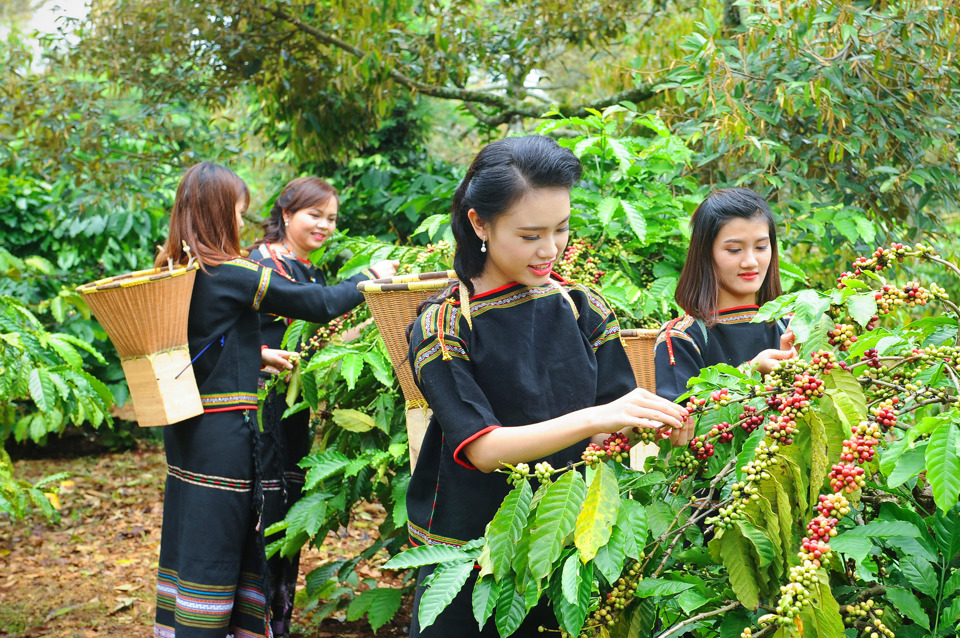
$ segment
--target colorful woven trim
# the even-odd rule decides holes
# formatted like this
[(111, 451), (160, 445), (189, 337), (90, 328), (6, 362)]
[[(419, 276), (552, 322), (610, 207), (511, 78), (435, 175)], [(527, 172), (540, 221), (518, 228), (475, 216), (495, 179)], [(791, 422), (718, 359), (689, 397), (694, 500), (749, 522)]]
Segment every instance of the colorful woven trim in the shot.
[(264, 266), (246, 258), (239, 257), (226, 261), (223, 265), (242, 267), (248, 270), (255, 271), (261, 270)]
[(620, 339), (620, 326), (618, 320), (612, 315), (609, 320), (602, 325), (603, 330), (598, 338), (591, 342), (592, 348), (595, 353), (601, 345), (607, 342)]
[(266, 604), (266, 599), (260, 578), (251, 573), (243, 572), (241, 575), (236, 594), (236, 605), (239, 612), (258, 618), (262, 618), (265, 616)]
[(257, 409), (258, 401), (257, 394), (244, 392), (233, 392), (235, 393), (205, 394), (201, 394), (201, 402), (205, 412), (245, 409)]
[(751, 322), (757, 314), (759, 310), (759, 306), (742, 306), (722, 310), (718, 312), (717, 322), (727, 325), (731, 325)]
[(269, 287), (272, 269), (263, 267), (260, 271), (260, 278), (252, 306), (253, 311), (259, 311), (260, 305)]
[(168, 474), (172, 477), (191, 484), (210, 488), (236, 492), (248, 492), (252, 491), (254, 480), (239, 479), (202, 474), (188, 471), (178, 467), (170, 465), (168, 468)]
[(441, 536), (433, 534), (409, 521), (408, 522), (408, 534), (411, 542), (414, 546), (425, 545), (442, 545), (452, 547), (460, 547), (466, 544), (466, 541)]
[[(234, 604), (235, 587), (231, 586), (219, 586), (193, 583), (179, 579), (176, 571), (162, 568), (158, 570), (158, 588), (157, 605), (162, 609), (173, 610), (177, 622), (181, 625), (187, 627), (216, 629), (228, 627)], [(158, 634), (159, 626), (155, 628), (155, 635), (164, 635)]]

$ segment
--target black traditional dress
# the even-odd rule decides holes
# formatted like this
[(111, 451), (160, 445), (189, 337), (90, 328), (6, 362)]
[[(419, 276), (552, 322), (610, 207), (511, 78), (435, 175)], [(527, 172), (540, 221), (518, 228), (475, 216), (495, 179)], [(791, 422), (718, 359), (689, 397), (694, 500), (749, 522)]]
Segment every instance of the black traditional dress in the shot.
[[(303, 410), (281, 420), (281, 416), (286, 408), (285, 397), (271, 391), (264, 401), (262, 419), (262, 463), (265, 497), (262, 525), (265, 529), (284, 518), (289, 509), (300, 497), (306, 474), (297, 464), (310, 450), (309, 410)], [(300, 283), (322, 285), (329, 300), (329, 307), (338, 317), (363, 302), (363, 297), (356, 287), (358, 282), (375, 277), (373, 271), (366, 271), (332, 286), (327, 286), (322, 273), (318, 273), (312, 263), (288, 254), (280, 255), (267, 244), (262, 244), (250, 253), (251, 259), (274, 270), (281, 276)], [(271, 618), (274, 635), (280, 638), (289, 635), (291, 617), (299, 564), (299, 555), (284, 558), (278, 554), (268, 560), (271, 595)], [(290, 322), (287, 318), (261, 314), (261, 346), (281, 349), (283, 336)], [(267, 537), (266, 542), (271, 543), (275, 537)], [(262, 379), (270, 376), (263, 372)]]
[[(502, 472), (483, 473), (473, 467), (462, 451), (471, 442), (495, 428), (519, 426), (545, 421), (585, 408), (608, 403), (637, 388), (632, 369), (619, 338), (619, 322), (602, 296), (580, 285), (560, 281), (533, 288), (514, 283), (470, 298), (471, 329), (458, 302), (452, 299), (429, 307), (414, 323), (410, 344), (410, 360), (416, 380), (433, 413), (407, 493), (408, 527), (411, 544), (460, 545), (481, 535), (511, 488)], [(471, 611), (472, 578), (454, 601), (422, 635), (416, 618), (422, 587), (418, 587), (410, 636), (497, 636), (491, 620), (480, 633)], [(544, 458), (556, 469), (579, 460), (589, 439)], [(537, 635), (537, 625), (545, 622), (555, 627), (556, 621), (534, 613), (515, 635)], [(432, 571), (421, 568), (418, 583)]]
[(655, 343), (655, 365), (657, 394), (672, 401), (686, 393), (688, 379), (697, 376), (702, 368), (722, 363), (735, 367), (750, 360), (765, 349), (780, 349), (780, 338), (785, 330), (784, 322), (750, 323), (759, 310), (759, 306), (751, 305), (719, 310), (716, 324), (708, 328), (703, 321), (687, 315), (666, 323), (659, 333)]
[(204, 414), (163, 428), (168, 471), (165, 493), (154, 635), (158, 638), (253, 638), (271, 636), (263, 532), (264, 489), (260, 432), (256, 421), (258, 372), (260, 368), (260, 311), (323, 323), (340, 314), (324, 286), (297, 284), (252, 261), (237, 258), (197, 273), (188, 319), (188, 340)]

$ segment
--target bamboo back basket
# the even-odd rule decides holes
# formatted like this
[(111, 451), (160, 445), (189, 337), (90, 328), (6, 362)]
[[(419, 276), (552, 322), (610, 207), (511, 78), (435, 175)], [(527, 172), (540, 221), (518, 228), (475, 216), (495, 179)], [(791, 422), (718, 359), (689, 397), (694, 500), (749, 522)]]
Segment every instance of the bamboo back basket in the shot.
[[(410, 453), (411, 471), (415, 468), (419, 452), (431, 414), (426, 402), (415, 383), (408, 358), (409, 348), (406, 333), (407, 326), (418, 316), (417, 309), (422, 302), (457, 282), (455, 271), (416, 273), (389, 278), (359, 282), (358, 288), (363, 294), (385, 343), (406, 403), (406, 421)], [(655, 392), (656, 388), (654, 369), (654, 344), (658, 330), (622, 330), (621, 337), (639, 387)], [(631, 467), (642, 467), (643, 458), (651, 453), (656, 454), (658, 447), (638, 445), (631, 450)]]
[(654, 344), (659, 331), (651, 329), (626, 329), (621, 331), (621, 339), (633, 369), (638, 387), (654, 392), (656, 391), (656, 386), (654, 360)]
[[(659, 331), (652, 329), (626, 329), (621, 331), (621, 340), (631, 364), (638, 387), (640, 387), (655, 393), (656, 387), (654, 357), (654, 347), (656, 338)], [(644, 460), (647, 456), (656, 455), (659, 451), (659, 447), (653, 443), (643, 444), (639, 442), (630, 449), (630, 466), (634, 469), (643, 469)]]
[(138, 424), (145, 427), (171, 424), (201, 414), (203, 410), (191, 363), (187, 335), (189, 307), (198, 264), (194, 262), (185, 267), (138, 271), (85, 284), (77, 288), (118, 351), (133, 401)]
[(438, 294), (457, 281), (455, 271), (446, 271), (400, 275), (390, 278), (363, 281), (358, 284), (358, 289), (362, 292), (385, 343), (406, 404), (406, 421), (410, 454), (411, 471), (415, 468), (421, 445), (431, 414), (426, 402), (416, 385), (408, 358), (409, 348), (406, 332), (407, 326), (418, 317), (417, 307), (425, 300)]

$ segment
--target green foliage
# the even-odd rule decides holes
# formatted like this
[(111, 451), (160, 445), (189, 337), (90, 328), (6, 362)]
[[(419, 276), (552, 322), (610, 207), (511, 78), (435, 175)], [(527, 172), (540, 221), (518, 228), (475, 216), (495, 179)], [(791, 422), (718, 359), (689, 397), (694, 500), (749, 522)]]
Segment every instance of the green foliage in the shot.
[[(82, 353), (103, 360), (99, 353), (85, 342), (67, 334), (46, 332), (32, 313), (21, 303), (9, 297), (0, 297), (0, 442), (11, 436), (18, 441), (31, 440), (42, 443), (49, 435), (62, 432), (68, 423), (90, 423), (95, 427), (112, 424), (110, 413), (113, 397), (101, 382), (83, 370)], [(57, 511), (45, 493), (53, 493), (49, 485), (63, 476), (48, 477), (34, 485), (15, 479), (9, 457), (0, 445), (0, 512), (22, 519), (32, 505), (49, 519), (58, 520)]]
[[(685, 38), (686, 57), (661, 88), (675, 90), (682, 129), (699, 139), (701, 175), (710, 181), (735, 182), (768, 189), (799, 219), (821, 218), (829, 230), (828, 245), (848, 241), (862, 248), (872, 243), (876, 229), (868, 220), (882, 220), (885, 230), (896, 237), (916, 236), (940, 226), (939, 212), (957, 205), (960, 188), (956, 150), (957, 75), (946, 70), (955, 67), (954, 44), (960, 28), (960, 13), (955, 2), (935, 7), (918, 2), (855, 3), (736, 3), (736, 17), (722, 28), (706, 10), (698, 31)], [(821, 241), (806, 235), (803, 220), (797, 229), (816, 245)], [(823, 259), (836, 259), (836, 254), (824, 249)]]
[[(581, 467), (568, 468), (533, 495), (526, 472), (512, 471), (514, 488), (487, 529), (480, 549), (418, 548), (416, 552), (440, 551), (443, 565), (479, 563), (482, 572), (473, 593), (476, 620), (493, 617), (504, 637), (539, 599), (549, 599), (561, 628), (573, 637), (625, 636), (650, 629), (648, 618), (660, 617), (663, 635), (695, 630), (699, 636), (733, 636), (754, 625), (765, 635), (837, 638), (846, 635), (951, 635), (960, 619), (960, 499), (956, 490), (957, 380), (960, 347), (955, 343), (960, 312), (937, 284), (894, 283), (899, 260), (914, 258), (935, 264), (960, 277), (960, 270), (925, 247), (909, 248), (896, 244), (855, 262), (855, 271), (841, 275), (841, 287), (827, 294), (810, 292), (788, 295), (763, 307), (761, 321), (791, 312), (798, 331), (824, 347), (803, 346), (804, 359), (786, 362), (761, 380), (724, 365), (708, 368), (690, 382), (698, 435), (687, 449), (673, 449), (665, 442), (640, 473), (606, 458), (583, 478)], [(862, 311), (862, 296), (870, 290), (879, 315), (911, 311), (929, 303), (942, 303), (951, 316), (884, 323), (871, 316), (854, 340), (816, 339), (822, 325), (846, 324)], [(432, 582), (431, 619), (438, 603), (452, 598), (465, 582), (450, 578)], [(387, 567), (422, 564), (399, 555)], [(759, 414), (765, 423), (751, 436), (751, 415)], [(698, 459), (691, 454), (711, 440), (711, 452)], [(895, 475), (904, 458), (910, 463)]]

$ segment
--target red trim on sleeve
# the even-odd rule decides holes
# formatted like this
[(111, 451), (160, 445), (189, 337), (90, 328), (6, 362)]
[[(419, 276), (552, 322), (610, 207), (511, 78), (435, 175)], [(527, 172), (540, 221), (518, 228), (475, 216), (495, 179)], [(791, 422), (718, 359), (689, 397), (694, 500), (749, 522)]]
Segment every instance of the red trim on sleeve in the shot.
[(453, 454), (453, 457), (456, 462), (467, 469), (475, 470), (478, 469), (467, 461), (461, 460), (460, 453), (463, 448), (481, 436), (502, 426), (499, 425), (491, 425), (476, 433), (461, 443), (456, 449)]

